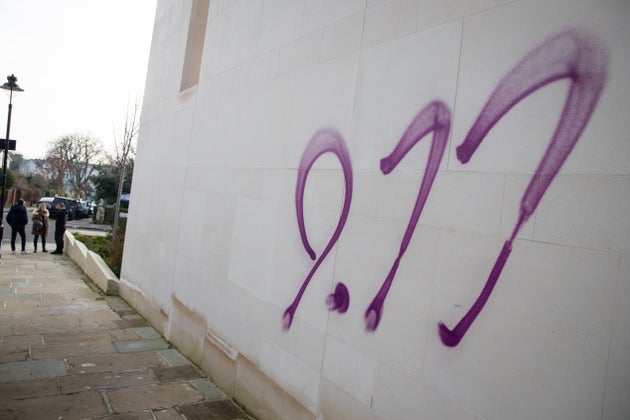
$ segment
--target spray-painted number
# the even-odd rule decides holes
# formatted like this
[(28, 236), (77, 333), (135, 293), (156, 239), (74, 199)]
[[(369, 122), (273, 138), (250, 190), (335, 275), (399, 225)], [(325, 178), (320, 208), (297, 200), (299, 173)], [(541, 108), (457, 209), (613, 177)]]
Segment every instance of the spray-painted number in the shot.
[[(592, 36), (576, 30), (568, 30), (549, 39), (524, 57), (499, 84), (490, 97), (463, 141), (457, 148), (457, 157), (464, 165), (468, 162), (492, 127), (518, 103), (533, 92), (557, 80), (570, 79), (570, 87), (557, 127), (537, 168), (521, 200), (518, 220), (510, 238), (506, 241), (480, 294), (470, 309), (452, 330), (440, 322), (439, 335), (445, 346), (457, 346), (485, 305), (511, 253), (514, 240), (521, 227), (534, 212), (540, 201), (580, 137), (594, 111), (606, 80), (608, 59), (606, 49)], [(413, 147), (429, 133), (433, 133), (433, 139), (420, 189), (396, 258), (386, 278), (365, 313), (366, 330), (376, 331), (382, 316), (384, 303), (397, 271), (399, 264), (409, 245), (439, 168), (450, 131), (450, 111), (444, 103), (435, 100), (421, 110), (411, 123), (390, 155), (381, 160), (381, 172), (389, 174)], [(309, 143), (301, 159), (296, 190), (296, 206), (301, 239), (312, 260), (316, 256), (306, 237), (303, 215), (303, 197), (307, 174), (315, 161), (324, 153), (329, 152), (336, 154), (341, 163), (345, 179), (345, 199), (340, 220), (326, 248), (308, 275), (292, 304), (284, 312), (284, 327), (288, 329), (301, 298), (312, 276), (338, 239), (347, 219), (352, 196), (352, 171), (349, 154), (341, 136), (335, 130), (324, 130), (317, 133)], [(348, 309), (349, 292), (342, 282), (327, 299), (329, 309), (343, 313)]]

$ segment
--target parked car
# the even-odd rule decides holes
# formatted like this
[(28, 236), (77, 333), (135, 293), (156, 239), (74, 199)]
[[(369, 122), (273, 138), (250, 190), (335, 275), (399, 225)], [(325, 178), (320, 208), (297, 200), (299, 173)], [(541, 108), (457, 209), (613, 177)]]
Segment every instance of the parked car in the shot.
[(82, 200), (78, 200), (77, 202), (76, 219), (88, 218), (91, 214), (92, 213), (91, 208), (88, 203), (88, 202)]
[(44, 197), (39, 200), (38, 204), (45, 204), (50, 214), (50, 218), (54, 219), (58, 216), (58, 211), (56, 208), (57, 204), (62, 203), (64, 204), (67, 215), (68, 220), (80, 219), (83, 217), (82, 212), (80, 208), (78, 200), (70, 198), (64, 197)]
[(87, 201), (83, 202), (83, 203), (86, 208), (87, 208), (88, 212), (88, 216), (91, 217), (93, 214), (93, 210), (95, 206), (95, 203), (92, 201)]

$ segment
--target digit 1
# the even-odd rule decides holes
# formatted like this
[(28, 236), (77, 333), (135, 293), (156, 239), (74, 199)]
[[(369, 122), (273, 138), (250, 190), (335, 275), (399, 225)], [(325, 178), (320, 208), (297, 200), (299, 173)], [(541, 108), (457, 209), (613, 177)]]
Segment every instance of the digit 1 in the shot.
[(377, 328), (381, 318), (384, 302), (395, 277), (399, 264), (408, 247), (436, 176), (443, 156), (450, 129), (450, 119), (451, 115), (448, 106), (439, 101), (434, 101), (421, 110), (412, 121), (390, 155), (382, 159), (380, 164), (381, 170), (385, 175), (390, 173), (413, 147), (428, 134), (433, 132), (433, 137), (426, 167), (417, 198), (408, 224), (399, 249), (398, 255), (380, 289), (365, 312), (366, 327), (367, 331), (373, 331)]
[(514, 240), (524, 222), (533, 214), (542, 197), (577, 142), (594, 111), (606, 80), (608, 56), (606, 51), (596, 38), (576, 30), (568, 30), (551, 38), (524, 57), (500, 83), (491, 95), (463, 142), (457, 149), (458, 159), (465, 165), (492, 127), (515, 105), (530, 94), (552, 82), (566, 78), (570, 79), (570, 88), (558, 124), (547, 148), (521, 200), (519, 217), (510, 238), (505, 243), (482, 291), (468, 312), (452, 330), (439, 322), (439, 334), (445, 346), (456, 346), (460, 341), (483, 308), (491, 293), (511, 252)]
[[(348, 216), (352, 197), (352, 182), (353, 178), (350, 158), (348, 150), (342, 136), (336, 131), (332, 129), (324, 129), (319, 131), (312, 137), (303, 153), (299, 166), (296, 187), (295, 201), (298, 225), (302, 243), (306, 251), (312, 260), (317, 260), (308, 274), (292, 303), (285, 311), (283, 315), (283, 329), (288, 330), (292, 323), (295, 312), (304, 293), (312, 277), (339, 238), (344, 227)], [(308, 240), (304, 220), (303, 204), (304, 192), (309, 171), (320, 156), (328, 152), (335, 154), (339, 160), (343, 171), (345, 183), (345, 191), (342, 211), (337, 226), (324, 250), (318, 259)], [(347, 311), (349, 304), (349, 293), (347, 287), (342, 283), (338, 283), (334, 292), (327, 297), (326, 302), (331, 310), (338, 310), (341, 314)]]

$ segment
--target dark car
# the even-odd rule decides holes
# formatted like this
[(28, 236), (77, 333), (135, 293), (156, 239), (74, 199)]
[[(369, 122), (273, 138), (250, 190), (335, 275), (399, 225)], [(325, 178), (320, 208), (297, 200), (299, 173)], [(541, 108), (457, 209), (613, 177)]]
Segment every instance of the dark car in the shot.
[(50, 214), (49, 218), (55, 219), (59, 211), (56, 207), (60, 202), (64, 204), (68, 220), (79, 219), (83, 217), (79, 204), (78, 200), (70, 198), (64, 197), (44, 197), (39, 200), (38, 204), (45, 204)]
[(91, 214), (91, 209), (87, 201), (79, 200), (77, 202), (76, 217), (76, 219), (88, 218)]

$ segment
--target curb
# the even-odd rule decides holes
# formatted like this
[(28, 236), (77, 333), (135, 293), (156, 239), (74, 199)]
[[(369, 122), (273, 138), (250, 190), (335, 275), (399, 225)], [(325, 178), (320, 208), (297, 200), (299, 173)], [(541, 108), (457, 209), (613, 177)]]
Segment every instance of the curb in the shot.
[(98, 254), (91, 251), (81, 242), (76, 240), (71, 232), (66, 230), (64, 237), (65, 246), (64, 247), (64, 252), (72, 261), (76, 263), (83, 272), (107, 295), (119, 295), (119, 280)]
[(107, 225), (98, 226), (86, 225), (80, 225), (72, 224), (74, 225), (67, 224), (66, 229), (71, 229), (90, 230), (108, 232), (112, 232), (113, 228)]

